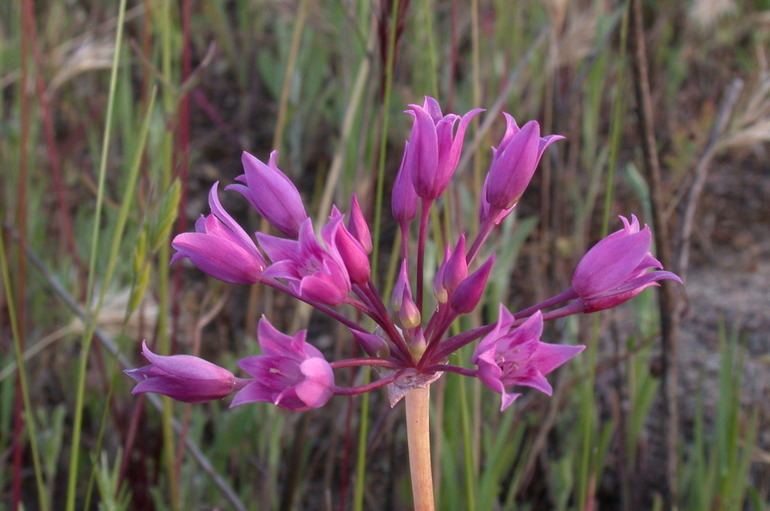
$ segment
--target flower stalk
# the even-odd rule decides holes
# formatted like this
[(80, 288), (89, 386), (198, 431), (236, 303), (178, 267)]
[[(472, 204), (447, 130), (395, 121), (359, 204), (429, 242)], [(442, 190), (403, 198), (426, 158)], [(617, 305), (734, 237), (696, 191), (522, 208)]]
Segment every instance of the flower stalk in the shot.
[(425, 386), (413, 388), (406, 392), (405, 400), (406, 406), (407, 437), (410, 465), (411, 479), (415, 511), (435, 511), (431, 464), (429, 415), (430, 393), (430, 385)]

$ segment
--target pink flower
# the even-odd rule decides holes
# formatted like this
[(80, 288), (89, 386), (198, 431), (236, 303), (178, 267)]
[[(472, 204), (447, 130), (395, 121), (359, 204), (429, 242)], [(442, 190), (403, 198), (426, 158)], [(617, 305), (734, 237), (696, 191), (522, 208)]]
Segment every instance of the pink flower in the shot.
[(257, 233), (257, 239), (272, 263), (263, 273), (264, 277), (279, 278), (288, 281), (290, 286), (303, 298), (334, 306), (342, 305), (351, 289), (351, 282), (344, 263), (336, 247), (336, 232), (344, 217), (340, 215), (333, 218), (323, 227), (321, 235), (326, 247), (321, 246), (314, 234), (311, 219), (305, 219), (300, 227), (298, 241)]
[[(412, 104), (407, 112), (415, 117), (408, 149), (405, 155), (405, 167), (410, 176), (417, 195), (425, 199), (435, 200), (443, 194), (454, 172), (459, 161), (466, 129), (472, 118), (483, 110), (473, 109), (462, 117), (454, 114), (443, 115), (437, 100), (426, 96), (423, 107)], [(460, 123), (456, 133), (454, 133), (454, 126), (459, 118)]]
[(544, 137), (540, 137), (540, 125), (535, 121), (527, 122), (521, 130), (513, 117), (506, 113), (507, 130), (499, 146), (495, 151), (488, 175), (488, 184), (483, 200), (487, 201), (494, 209), (505, 210), (510, 208), (518, 201), (530, 182), (545, 149), (553, 142), (565, 138), (559, 135), (551, 135)]
[(138, 383), (132, 391), (132, 395), (149, 392), (165, 395), (182, 402), (195, 403), (220, 399), (243, 387), (248, 381), (234, 377), (230, 371), (195, 356), (183, 355), (163, 356), (155, 354), (148, 349), (145, 342), (142, 342), (142, 353), (151, 365), (136, 369), (123, 371)]
[(471, 361), (478, 366), (477, 377), (490, 389), (502, 395), (501, 410), (505, 410), (522, 394), (506, 392), (506, 387), (517, 385), (530, 386), (551, 396), (552, 388), (545, 376), (582, 351), (586, 346), (566, 346), (540, 342), (543, 325), (542, 314), (538, 311), (527, 319), (523, 324), (514, 330), (509, 330), (514, 322), (514, 318), (501, 304), (499, 309), (500, 317), (495, 327), (478, 345)]
[(332, 367), (324, 358), (319, 350), (305, 342), (306, 330), (301, 330), (293, 338), (278, 331), (263, 317), (258, 324), (258, 336), (263, 355), (247, 357), (239, 361), (239, 366), (255, 378), (235, 396), (231, 406), (254, 402), (269, 402), (284, 408), (297, 411), (302, 411), (323, 406), (334, 395), (334, 379)]
[(178, 251), (171, 259), (172, 263), (183, 258), (188, 258), (193, 264), (206, 273), (225, 282), (240, 284), (252, 284), (258, 282), (263, 271), (267, 264), (254, 242), (222, 207), (217, 196), (218, 183), (215, 183), (209, 193), (209, 203), (212, 213), (208, 216), (201, 216), (196, 223), (196, 232), (179, 234), (173, 239), (172, 246)]
[(586, 253), (579, 263), (572, 277), (572, 288), (585, 306), (584, 312), (592, 312), (614, 307), (632, 298), (649, 286), (659, 285), (657, 281), (667, 279), (682, 282), (678, 276), (668, 271), (647, 271), (652, 268), (662, 268), (661, 263), (650, 253), (651, 233), (647, 224), (641, 230), (637, 217), (632, 215), (631, 223), (624, 217), (620, 217), (624, 225), (623, 229), (611, 234), (599, 242)]
[(278, 229), (289, 237), (296, 238), (301, 224), (307, 217), (300, 194), (295, 186), (287, 176), (279, 170), (276, 164), (277, 151), (272, 151), (267, 165), (249, 153), (244, 151), (242, 155), (242, 161), (244, 168), (244, 174), (236, 178), (241, 184), (230, 185), (226, 189), (232, 189), (242, 194), (262, 216)]

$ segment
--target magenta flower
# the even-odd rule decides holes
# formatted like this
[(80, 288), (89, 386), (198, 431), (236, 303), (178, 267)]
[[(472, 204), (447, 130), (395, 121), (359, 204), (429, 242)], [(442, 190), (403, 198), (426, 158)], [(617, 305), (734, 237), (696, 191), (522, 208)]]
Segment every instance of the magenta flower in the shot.
[(214, 183), (209, 193), (209, 203), (212, 213), (207, 216), (201, 216), (195, 224), (196, 232), (179, 234), (172, 240), (172, 245), (177, 251), (171, 259), (171, 263), (183, 258), (188, 258), (193, 264), (206, 273), (222, 281), (239, 284), (252, 284), (258, 282), (267, 264), (254, 242), (222, 207), (217, 196), (218, 183)]
[(544, 137), (540, 137), (540, 126), (535, 120), (527, 123), (520, 129), (513, 117), (506, 113), (507, 130), (499, 146), (494, 153), (488, 176), (488, 184), (483, 200), (487, 201), (494, 209), (503, 210), (511, 208), (519, 199), (527, 187), (546, 148), (554, 142), (565, 137), (558, 135), (551, 135)]
[(210, 362), (194, 356), (185, 355), (162, 356), (151, 352), (143, 340), (142, 347), (142, 353), (151, 364), (137, 369), (125, 370), (126, 374), (139, 383), (132, 389), (132, 394), (149, 393), (155, 393), (165, 395), (179, 401), (190, 403), (196, 403), (220, 399), (243, 387), (249, 381), (234, 377), (231, 372)]
[(299, 229), (298, 241), (257, 233), (257, 239), (272, 263), (263, 273), (264, 277), (285, 279), (296, 293), (306, 299), (335, 306), (343, 303), (351, 289), (351, 282), (344, 263), (336, 247), (336, 232), (344, 218), (340, 215), (331, 219), (322, 229), (321, 235), (326, 247), (321, 246), (314, 233), (311, 220), (306, 218)]
[(584, 312), (592, 312), (614, 307), (634, 297), (647, 287), (658, 285), (657, 281), (667, 279), (682, 282), (678, 276), (668, 271), (647, 271), (652, 268), (662, 268), (661, 263), (650, 253), (651, 233), (647, 224), (641, 229), (637, 218), (633, 214), (631, 223), (624, 217), (620, 217), (624, 225), (623, 229), (611, 234), (599, 242), (586, 253), (579, 263), (572, 277), (572, 288), (584, 305)]
[(507, 392), (506, 387), (517, 385), (527, 386), (540, 390), (548, 395), (552, 395), (552, 388), (545, 376), (582, 351), (586, 346), (566, 346), (540, 342), (543, 326), (543, 318), (539, 310), (517, 328), (511, 331), (515, 319), (501, 303), (499, 310), (499, 319), (493, 330), (483, 338), (475, 350), (472, 360), (478, 366), (477, 377), (490, 389), (502, 395), (501, 411), (510, 406), (521, 394)]
[(302, 330), (292, 337), (279, 332), (263, 317), (258, 324), (258, 339), (264, 354), (245, 358), (239, 361), (239, 366), (254, 378), (234, 398), (231, 407), (254, 402), (269, 402), (289, 410), (302, 411), (323, 406), (334, 395), (334, 378), (332, 368), (319, 350), (305, 342), (306, 330)]
[(271, 152), (267, 165), (249, 153), (244, 151), (242, 155), (242, 161), (244, 168), (244, 174), (235, 179), (244, 184), (234, 184), (225, 188), (234, 190), (242, 194), (263, 217), (279, 230), (290, 237), (296, 238), (301, 224), (307, 217), (301, 197), (296, 187), (286, 175), (278, 169), (276, 163), (277, 151)]
[[(427, 96), (422, 107), (412, 104), (407, 112), (415, 117), (408, 149), (405, 155), (405, 167), (410, 176), (417, 195), (425, 199), (434, 200), (442, 195), (456, 169), (461, 152), (466, 129), (472, 118), (483, 110), (473, 109), (462, 117), (454, 114), (443, 115), (437, 100)], [(455, 134), (453, 129), (458, 119), (460, 123)]]

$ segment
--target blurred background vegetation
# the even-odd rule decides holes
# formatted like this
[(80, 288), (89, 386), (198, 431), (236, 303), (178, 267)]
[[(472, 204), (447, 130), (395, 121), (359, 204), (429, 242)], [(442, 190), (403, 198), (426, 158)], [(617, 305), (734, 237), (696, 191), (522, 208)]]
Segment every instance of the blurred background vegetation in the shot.
[[(546, 330), (547, 341), (589, 345), (578, 361), (556, 373), (553, 399), (530, 391), (507, 412), (499, 413), (499, 397), (473, 381), (449, 374), (434, 386), (433, 434), (435, 482), (440, 510), (759, 509), (768, 508), (768, 437), (770, 238), (768, 142), (770, 138), (770, 5), (767, 0), (699, 0), (663, 2), (588, 0), (381, 0), (169, 1), (19, 0), (0, 3), (0, 217), (2, 221), (0, 319), (0, 509), (102, 509), (405, 510), (411, 507), (402, 409), (389, 409), (384, 394), (335, 399), (324, 408), (299, 415), (262, 404), (229, 410), (225, 401), (193, 406), (133, 395), (123, 369), (143, 364), (138, 355), (142, 338), (162, 353), (198, 354), (234, 370), (236, 358), (256, 353), (255, 324), (262, 313), (284, 332), (309, 327), (309, 339), (332, 359), (354, 354), (349, 333), (265, 289), (221, 284), (186, 264), (168, 265), (172, 235), (192, 229), (214, 181), (229, 184), (240, 172), (241, 150), (265, 160), (271, 149), (280, 149), (279, 165), (298, 184), (312, 216), (324, 217), (332, 201), (345, 210), (354, 191), (380, 232), (378, 280), (384, 288), (392, 278), (396, 232), (387, 200), (412, 120), (402, 109), (430, 94), (451, 112), (488, 108), (466, 137), (466, 154), (435, 224), (444, 237), (476, 228), (476, 199), (491, 152), (505, 128), (501, 110), (568, 138), (550, 149), (520, 206), (488, 248), (499, 254), (484, 305), (462, 327), (492, 320), (499, 301), (517, 310), (566, 288), (576, 261), (604, 233), (619, 228), (616, 215), (636, 213), (658, 233), (656, 255), (669, 250), (668, 267), (685, 278), (686, 290), (674, 289), (661, 309), (656, 289), (615, 311), (557, 321)], [(261, 222), (237, 194), (221, 194), (224, 206), (252, 232)], [(339, 384), (352, 384), (369, 376), (353, 370), (337, 374)]]

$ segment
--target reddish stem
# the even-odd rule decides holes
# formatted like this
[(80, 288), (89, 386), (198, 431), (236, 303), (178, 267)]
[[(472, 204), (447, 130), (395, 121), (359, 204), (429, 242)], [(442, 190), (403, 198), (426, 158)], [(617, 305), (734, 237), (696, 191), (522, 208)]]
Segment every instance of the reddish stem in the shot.
[(402, 366), (390, 360), (378, 358), (355, 358), (336, 361), (330, 363), (332, 369), (337, 369), (350, 367), (371, 366), (376, 366), (397, 369), (402, 367)]
[(420, 221), (418, 237), (417, 262), (416, 275), (415, 279), (416, 283), (416, 306), (421, 314), (423, 309), (424, 263), (425, 248), (427, 232), (427, 224), (429, 217), (430, 210), (433, 200), (424, 198), (421, 202)]
[(362, 386), (352, 387), (334, 387), (333, 391), (335, 395), (355, 395), (364, 393), (384, 387), (396, 380), (403, 374), (403, 370), (389, 376)]

